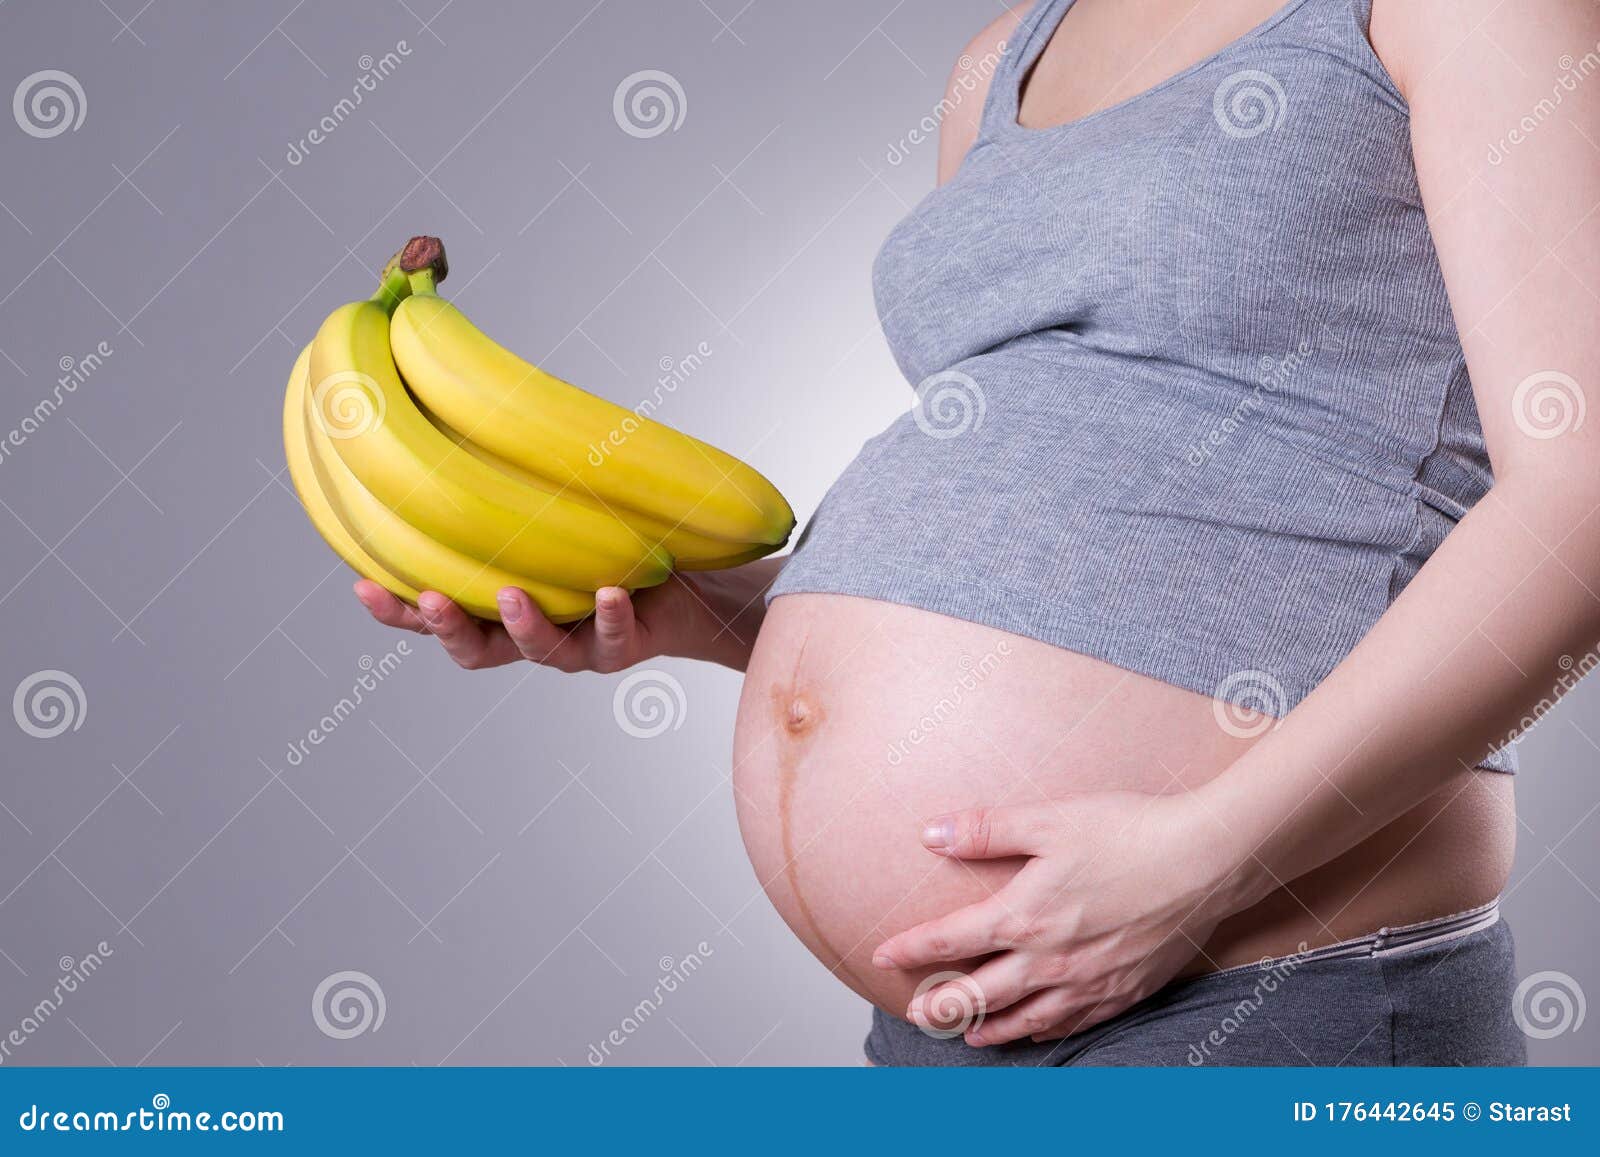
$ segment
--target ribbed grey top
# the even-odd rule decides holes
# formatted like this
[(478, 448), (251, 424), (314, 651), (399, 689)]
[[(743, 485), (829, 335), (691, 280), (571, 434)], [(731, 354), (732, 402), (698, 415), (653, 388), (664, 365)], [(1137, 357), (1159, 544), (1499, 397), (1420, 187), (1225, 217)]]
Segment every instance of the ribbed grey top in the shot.
[[(1019, 86), (1073, 0), (1042, 0), (1024, 20), (995, 69), (978, 139), (953, 179), (929, 194), (889, 235), (875, 263), (874, 286), (882, 327), (907, 380), (919, 384), (912, 410), (870, 441), (825, 497), (770, 595), (825, 591), (886, 599), (1016, 632), (1208, 695), (1282, 716), (1355, 646), (1492, 480), (1463, 356), (1419, 194), (1410, 148), (1408, 109), (1365, 37), (1370, 0), (1293, 0), (1255, 31), (1141, 95), (1057, 128), (1029, 130), (1017, 124)], [(1510, 749), (1484, 765), (1512, 771)]]

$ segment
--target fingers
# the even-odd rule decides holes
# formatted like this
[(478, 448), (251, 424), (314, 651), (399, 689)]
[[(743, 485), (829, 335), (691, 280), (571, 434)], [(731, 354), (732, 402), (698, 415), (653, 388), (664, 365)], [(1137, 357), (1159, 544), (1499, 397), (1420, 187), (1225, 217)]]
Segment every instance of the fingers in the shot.
[(521, 656), (534, 662), (568, 669), (565, 660), (574, 652), (574, 645), (570, 640), (571, 631), (549, 621), (524, 590), (507, 586), (497, 593), (497, 603), (507, 635)]
[(596, 616), (579, 630), (551, 623), (524, 590), (508, 586), (496, 593), (502, 624), (498, 626), (477, 621), (445, 595), (427, 590), (418, 595), (418, 608), (412, 609), (376, 583), (364, 580), (355, 584), (355, 593), (375, 619), (386, 625), (435, 635), (455, 662), (468, 670), (496, 666), (521, 658), (568, 671), (586, 670), (617, 671), (634, 661), (640, 630), (630, 596), (621, 588), (603, 588), (596, 596)]
[(1052, 805), (1027, 804), (997, 807), (978, 807), (937, 817), (926, 822), (922, 834), (923, 845), (937, 854), (963, 859), (991, 859), (1036, 854), (1041, 849), (1055, 815)]
[[(954, 976), (915, 997), (908, 1006), (905, 1017), (920, 1026), (936, 1030), (948, 1027), (948, 1011), (953, 1008), (962, 1009), (963, 1029), (971, 1044), (982, 1019), (999, 1010), (1007, 1008), (1045, 985), (1034, 981), (1032, 957), (1016, 952), (1005, 952), (984, 963), (969, 974)], [(1036, 1026), (1037, 1030), (1044, 1030), (1051, 1023), (1045, 1020)]]
[(1048, 988), (1034, 994), (986, 1020), (976, 1028), (979, 1041), (973, 1041), (968, 1034), (968, 1043), (994, 1045), (1029, 1038), (1037, 1043), (1064, 1038), (1091, 1026), (1090, 1013), (1082, 998), (1063, 988)]
[(993, 897), (910, 929), (886, 941), (877, 948), (873, 956), (873, 966), (882, 969), (909, 969), (945, 961), (961, 960), (983, 955), (1011, 947), (1020, 922), (1009, 914), (1000, 897), (1005, 896), (1003, 891)]
[(416, 611), (378, 584), (369, 580), (360, 580), (353, 585), (354, 592), (363, 605), (376, 620), (386, 626), (423, 633), (428, 629)]
[(476, 669), (503, 664), (516, 656), (516, 649), (504, 633), (487, 631), (484, 626), (443, 595), (433, 591), (423, 591), (418, 596), (418, 613), (430, 632), (435, 635), (453, 660), (465, 669)]
[(630, 596), (622, 588), (610, 587), (597, 591), (595, 616), (580, 628), (560, 627), (547, 620), (525, 592), (508, 586), (497, 593), (499, 608), (506, 631), (525, 658), (566, 671), (614, 672), (632, 664), (636, 657), (639, 628)]
[(603, 672), (617, 671), (629, 664), (633, 647), (636, 622), (633, 606), (626, 590), (610, 586), (599, 591), (596, 596), (596, 612), (593, 629), (593, 646), (592, 659), (595, 670)]
[(1059, 1013), (1048, 1028), (1033, 1035), (1032, 1039), (1037, 1043), (1044, 1043), (1065, 1038), (1082, 1032), (1120, 1016), (1139, 1003), (1131, 994), (1114, 993), (1100, 1000), (1082, 1001), (1069, 1001), (1064, 1012)]

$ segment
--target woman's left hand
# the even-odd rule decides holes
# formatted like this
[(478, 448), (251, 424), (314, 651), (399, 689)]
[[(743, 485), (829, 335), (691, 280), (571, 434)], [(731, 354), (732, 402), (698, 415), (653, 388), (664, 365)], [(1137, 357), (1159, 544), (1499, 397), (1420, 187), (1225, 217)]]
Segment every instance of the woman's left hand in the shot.
[[(1006, 885), (987, 899), (901, 933), (878, 946), (873, 961), (881, 969), (909, 969), (989, 955), (970, 975), (948, 979), (913, 998), (906, 1018), (935, 1031), (961, 1028), (968, 1044), (989, 1045), (1026, 1038), (1058, 1039), (1109, 1019), (1163, 987), (1197, 956), (1218, 922), (1232, 911), (1233, 876), (1248, 854), (1230, 853), (1226, 827), (1191, 794), (1153, 795), (1126, 790), (1078, 794), (1037, 804), (972, 809), (928, 820), (922, 841), (933, 853), (957, 859), (1030, 858)], [(963, 1025), (940, 1024), (940, 1009), (963, 1009)]]

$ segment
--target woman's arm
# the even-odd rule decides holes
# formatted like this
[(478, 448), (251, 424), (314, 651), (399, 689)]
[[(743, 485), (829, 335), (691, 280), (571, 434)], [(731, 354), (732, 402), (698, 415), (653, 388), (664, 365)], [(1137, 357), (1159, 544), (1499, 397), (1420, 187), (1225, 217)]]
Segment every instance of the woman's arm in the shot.
[(1573, 63), (1600, 51), (1600, 12), (1583, 0), (1548, 0), (1531, 12), (1485, 0), (1385, 1), (1375, 14), (1374, 41), (1411, 104), (1414, 153), (1425, 204), (1470, 370), (1497, 482), (1347, 659), (1270, 734), (1210, 783), (1186, 795), (1146, 798), (1103, 792), (1032, 807), (964, 813), (931, 821), (924, 842), (945, 856), (1034, 856), (995, 898), (890, 939), (880, 950), (883, 967), (907, 967), (1000, 951), (971, 977), (993, 1015), (972, 1043), (1064, 1035), (1110, 1017), (1160, 987), (1194, 954), (1218, 922), (1340, 854), (1417, 805), (1516, 732), (1531, 703), (1558, 697), (1600, 642), (1600, 422), (1583, 419), (1588, 396), (1600, 383), (1600, 190), (1600, 78), (1573, 79)]
[(1500, 8), (1489, 0), (1431, 0), (1427, 3), (1379, 4), (1374, 38), (1411, 105), (1414, 155), (1430, 224), (1464, 347), (1496, 479), (1493, 489), (1455, 529), (1359, 647), (1277, 729), (1201, 792), (1207, 806), (1236, 819), (1237, 839), (1250, 855), (1223, 885), (1240, 907), (1339, 854), (1430, 795), (1450, 775), (1516, 734), (1529, 704), (1561, 694), (1574, 663), (1600, 646), (1600, 422), (1582, 418), (1600, 382), (1600, 85), (1574, 76), (1575, 61), (1600, 52), (1600, 12), (1583, 0), (1545, 0), (1537, 8)]
[(686, 657), (719, 663), (739, 671), (745, 670), (765, 611), (765, 594), (787, 559), (769, 558), (724, 571), (673, 574), (665, 584), (630, 595), (620, 587), (604, 588), (596, 594), (596, 614), (574, 627), (558, 626), (546, 620), (524, 591), (508, 587), (499, 592), (501, 624), (475, 619), (442, 594), (424, 590), (415, 609), (408, 606), (377, 584), (366, 580), (355, 583), (355, 593), (374, 618), (388, 626), (435, 635), (456, 663), (467, 670), (493, 667), (524, 659), (565, 671), (614, 672), (656, 656)]
[[(630, 596), (619, 587), (597, 592), (595, 616), (574, 628), (557, 627), (544, 619), (523, 592), (510, 588), (501, 593), (502, 624), (478, 621), (438, 592), (421, 592), (418, 609), (409, 607), (373, 581), (356, 582), (355, 593), (374, 618), (388, 626), (437, 636), (456, 663), (467, 669), (494, 667), (524, 659), (566, 670), (616, 671), (660, 654), (701, 659), (744, 671), (765, 611), (765, 595), (786, 559), (766, 559), (726, 571), (674, 575), (665, 585)], [(941, 185), (954, 175), (978, 134), (991, 76), (977, 64), (1000, 56), (1028, 6), (1025, 2), (1007, 10), (971, 40), (949, 77), (939, 140), (938, 181)]]

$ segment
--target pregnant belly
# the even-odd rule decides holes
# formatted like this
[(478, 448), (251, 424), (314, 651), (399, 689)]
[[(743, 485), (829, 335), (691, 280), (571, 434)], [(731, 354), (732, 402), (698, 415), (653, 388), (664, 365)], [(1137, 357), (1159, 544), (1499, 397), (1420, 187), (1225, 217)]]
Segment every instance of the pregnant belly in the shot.
[[(789, 595), (773, 602), (748, 669), (735, 733), (734, 782), (741, 831), (761, 885), (792, 930), (825, 965), (865, 998), (898, 1015), (926, 972), (884, 973), (869, 965), (873, 948), (889, 935), (992, 894), (1020, 867), (1020, 861), (958, 862), (932, 856), (919, 843), (921, 821), (946, 811), (972, 806), (1033, 802), (1091, 789), (1184, 790), (1214, 776), (1254, 741), (1220, 725), (1209, 698), (1029, 639), (909, 607), (838, 595)], [(1509, 870), (1513, 829), (1509, 776), (1463, 771), (1446, 790), (1340, 859), (1224, 924), (1189, 971), (1224, 967), (1471, 907), (1497, 895)]]

